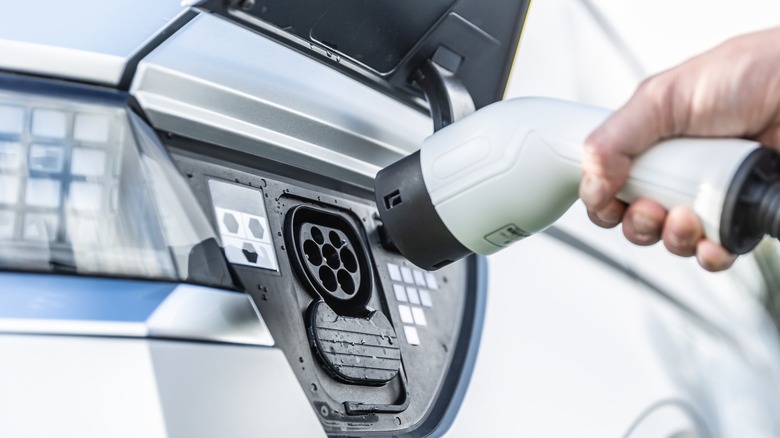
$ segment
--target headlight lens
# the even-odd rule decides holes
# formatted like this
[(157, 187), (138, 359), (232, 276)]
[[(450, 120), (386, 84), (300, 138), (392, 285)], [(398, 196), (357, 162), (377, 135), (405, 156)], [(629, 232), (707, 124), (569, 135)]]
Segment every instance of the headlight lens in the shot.
[(66, 271), (90, 274), (139, 277), (193, 282), (230, 287), (232, 283), (216, 235), (186, 183), (175, 168), (153, 131), (126, 106), (124, 97), (111, 94), (95, 97), (93, 90), (85, 96), (70, 88), (45, 87), (45, 94), (25, 81), (20, 88), (17, 80), (1, 79), (0, 84), (0, 268), (29, 270)]

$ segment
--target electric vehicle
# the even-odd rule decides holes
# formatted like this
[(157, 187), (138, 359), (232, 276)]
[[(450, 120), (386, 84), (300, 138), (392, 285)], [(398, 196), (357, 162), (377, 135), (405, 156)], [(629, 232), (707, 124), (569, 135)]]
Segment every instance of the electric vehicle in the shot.
[[(518, 51), (521, 32), (533, 24), (528, 1), (476, 0), (322, 2), (307, 0), (151, 1), (46, 1), (3, 5), (0, 25), (0, 436), (148, 437), (483, 436), (780, 436), (780, 346), (768, 304), (773, 280), (762, 267), (776, 253), (769, 243), (761, 256), (743, 258), (730, 272), (713, 276), (659, 251), (630, 247), (613, 232), (594, 228), (579, 204), (555, 226), (490, 259), (473, 256), (434, 271), (421, 270), (402, 257), (384, 231), (371, 188), (377, 170), (415, 151), (431, 132), (505, 96), (509, 77), (528, 69)], [(526, 29), (523, 44), (537, 34)]]

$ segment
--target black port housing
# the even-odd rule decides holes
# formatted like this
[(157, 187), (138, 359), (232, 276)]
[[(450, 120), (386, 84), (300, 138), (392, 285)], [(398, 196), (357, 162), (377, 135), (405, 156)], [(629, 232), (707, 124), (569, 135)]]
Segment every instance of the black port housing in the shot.
[(340, 315), (363, 316), (367, 314), (366, 304), (370, 300), (373, 288), (372, 265), (364, 242), (355, 228), (346, 217), (341, 214), (305, 205), (299, 205), (289, 210), (285, 220), (285, 240), (290, 250), (290, 257), (295, 271), (299, 278), (317, 298), (321, 298)]
[[(391, 278), (388, 262), (403, 268), (417, 269), (396, 252), (384, 249), (380, 237), (381, 227), (372, 193), (352, 190), (341, 182), (303, 173), (300, 169), (220, 148), (220, 159), (213, 157), (215, 146), (161, 133), (205, 212), (213, 211), (208, 180), (217, 179), (261, 191), (265, 200), (273, 252), (278, 258), (278, 271), (231, 264), (236, 279), (252, 298), (274, 338), (276, 347), (283, 352), (328, 436), (380, 436), (419, 437), (431, 434), (459, 404), (458, 397), (468, 379), (471, 360), (467, 353), (475, 349), (484, 303), (484, 266), (478, 264), (476, 258), (454, 263), (433, 274), (440, 286), (429, 291), (434, 305), (424, 309), (428, 325), (417, 327), (421, 341), (420, 345), (411, 345), (408, 341), (398, 305), (412, 305), (397, 300), (394, 290), (397, 286), (417, 287)], [(284, 237), (289, 212), (299, 206), (304, 206), (340, 216), (351, 225), (369, 253), (373, 288), (363, 314), (351, 316), (334, 311), (336, 317), (330, 316), (323, 299), (306, 284), (307, 280), (296, 271), (296, 250)], [(315, 331), (326, 332), (334, 318), (356, 323), (359, 318), (367, 330), (372, 322), (379, 327), (378, 313), (384, 314), (393, 325), (395, 336), (390, 332), (385, 333), (398, 348), (401, 364), (396, 376), (386, 383), (380, 383), (393, 374), (388, 372), (386, 377), (370, 374), (339, 372), (340, 360), (351, 360), (339, 350), (331, 351), (324, 337), (311, 335)], [(359, 349), (373, 350), (367, 356), (375, 356), (372, 346), (345, 339), (349, 355), (360, 355)], [(385, 354), (376, 354), (377, 360), (396, 357), (390, 347)], [(392, 210), (403, 208), (410, 201), (404, 196), (402, 204)], [(391, 368), (388, 361), (376, 368)], [(371, 333), (358, 333), (368, 341)]]

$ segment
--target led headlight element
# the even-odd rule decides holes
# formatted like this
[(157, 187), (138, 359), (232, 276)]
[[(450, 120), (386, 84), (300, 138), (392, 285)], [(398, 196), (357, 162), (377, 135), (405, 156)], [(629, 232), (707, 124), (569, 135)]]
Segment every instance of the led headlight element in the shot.
[(0, 78), (0, 268), (12, 269), (66, 271), (82, 273), (139, 277), (195, 282), (230, 287), (232, 283), (216, 234), (154, 133), (141, 119), (126, 107), (123, 96), (109, 95), (96, 98), (92, 89), (83, 100), (77, 91), (53, 88), (53, 93), (41, 94), (27, 84), (31, 93), (20, 92)]

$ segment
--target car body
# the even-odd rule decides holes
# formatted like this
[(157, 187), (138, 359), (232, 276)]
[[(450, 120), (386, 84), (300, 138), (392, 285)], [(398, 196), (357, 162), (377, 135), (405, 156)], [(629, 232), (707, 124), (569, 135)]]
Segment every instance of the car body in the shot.
[[(689, 263), (626, 245), (615, 233), (590, 227), (580, 204), (551, 229), (518, 244), (490, 260), (474, 256), (433, 273), (415, 268), (383, 241), (371, 185), (377, 170), (416, 150), (434, 128), (423, 95), (408, 78), (416, 71), (402, 60), (433, 57), (436, 46), (392, 62), (369, 51), (349, 52), (349, 35), (281, 26), (279, 19), (316, 21), (317, 2), (112, 2), (84, 1), (12, 5), (0, 20), (0, 108), (20, 115), (18, 132), (2, 128), (6, 165), (23, 149), (17, 171), (2, 174), (26, 191), (4, 202), (12, 231), (0, 244), (0, 436), (517, 436), (777, 436), (780, 432), (780, 348), (775, 327), (762, 303), (767, 279), (756, 259), (746, 258), (727, 274), (708, 276)], [(478, 108), (502, 96), (528, 3), (495, 1), (493, 14), (514, 20), (501, 39), (472, 28), (475, 2), (439, 3), (431, 18), (445, 36), (465, 25), (477, 43), (456, 33), (448, 49), (470, 60), (500, 41), (502, 64), (461, 74)], [(99, 130), (81, 130), (81, 120), (105, 110), (125, 134), (121, 150), (100, 149)], [(80, 208), (96, 198), (104, 199), (82, 237)], [(390, 5), (380, 19), (414, 18), (409, 9)], [(96, 156), (116, 164), (115, 174), (94, 175)], [(339, 17), (377, 6), (362, 4), (340, 10)], [(47, 205), (47, 188), (56, 186), (59, 201)], [(66, 121), (61, 136), (54, 131), (57, 113)], [(149, 242), (130, 256), (133, 241)], [(363, 22), (338, 18), (345, 28)], [(81, 244), (95, 233), (98, 243)]]

